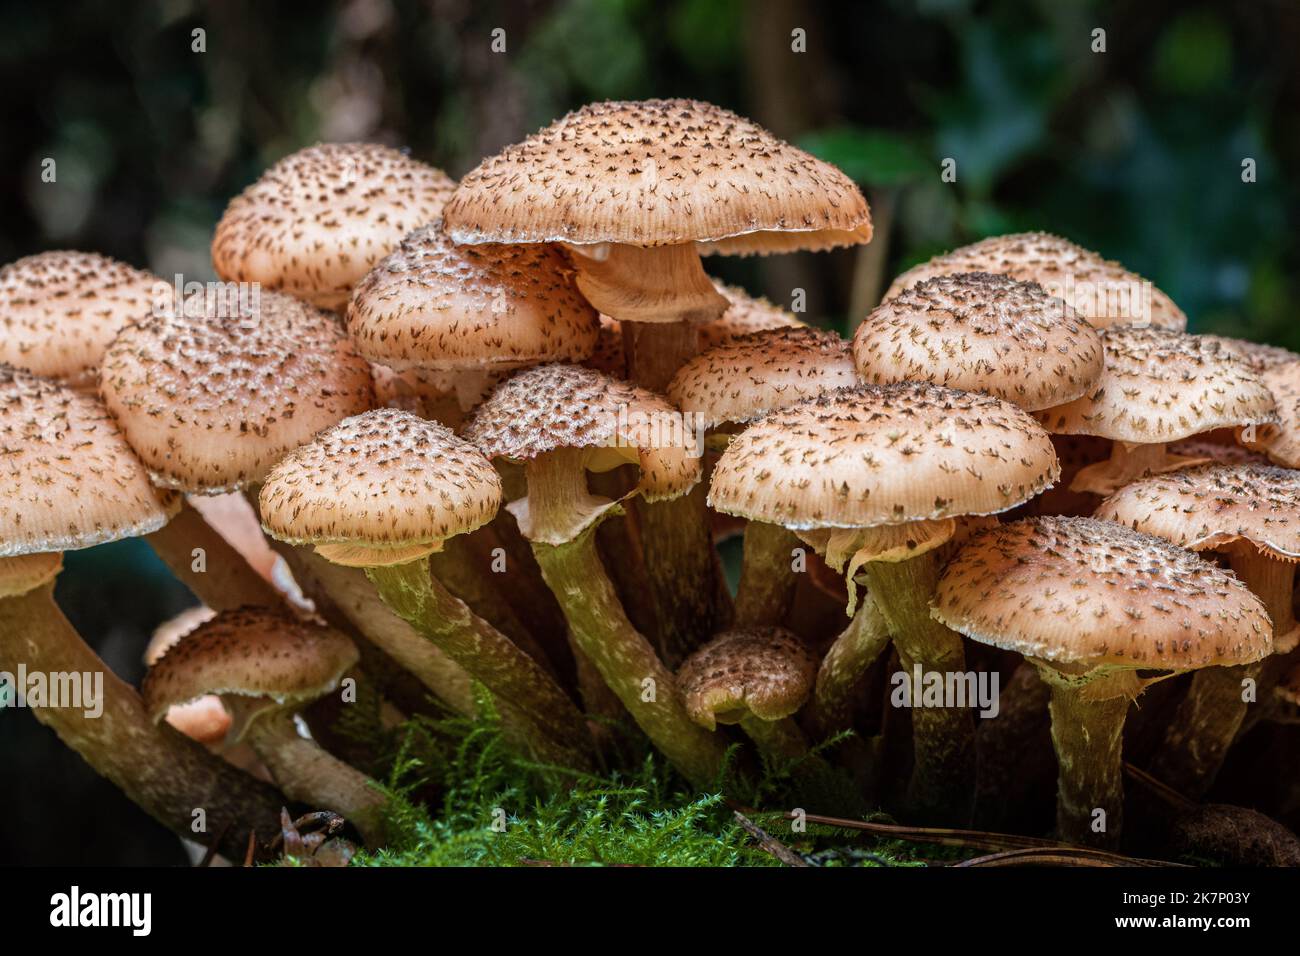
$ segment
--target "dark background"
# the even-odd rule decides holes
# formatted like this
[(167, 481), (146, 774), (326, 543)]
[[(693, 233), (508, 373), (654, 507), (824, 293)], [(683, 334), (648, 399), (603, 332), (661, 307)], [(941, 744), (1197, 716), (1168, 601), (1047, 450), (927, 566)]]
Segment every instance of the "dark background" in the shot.
[[(207, 243), (226, 202), (277, 158), (315, 141), (368, 139), (402, 146), (454, 175), (586, 101), (608, 98), (695, 97), (734, 109), (841, 166), (868, 191), (877, 224), (877, 238), (863, 249), (756, 260), (709, 260), (709, 270), (786, 304), (797, 287), (807, 291), (809, 318), (845, 330), (871, 306), (890, 277), (919, 259), (985, 235), (1031, 228), (1058, 232), (1142, 272), (1175, 298), (1198, 332), (1214, 331), (1300, 348), (1297, 221), (1300, 112), (1300, 4), (1286, 0), (1241, 3), (922, 0), (852, 4), (758, 0), (532, 0), (355, 0), (301, 4), (258, 2), (11, 3), (0, 2), (0, 262), (49, 248), (95, 249), (169, 277), (211, 278)], [(92, 774), (24, 711), (0, 715), (0, 863), (184, 862), (177, 842)], [(192, 600), (138, 542), (125, 542), (69, 556), (57, 593), (71, 619), (120, 674), (135, 680), (151, 627)], [(806, 53), (791, 52), (791, 30), (805, 30)], [(58, 164), (55, 184), (40, 180), (46, 157)], [(956, 182), (939, 178), (943, 159), (956, 160)], [(1242, 183), (1242, 162), (1253, 158), (1258, 181)], [(506, 53), (490, 50), (496, 28), (505, 30)], [(1095, 29), (1105, 29), (1105, 53), (1093, 52)]]

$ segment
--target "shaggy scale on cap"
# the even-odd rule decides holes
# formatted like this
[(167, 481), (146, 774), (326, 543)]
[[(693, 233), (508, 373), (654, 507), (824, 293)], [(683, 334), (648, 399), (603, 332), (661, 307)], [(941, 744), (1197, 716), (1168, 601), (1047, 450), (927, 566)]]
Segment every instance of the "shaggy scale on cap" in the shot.
[(1262, 373), (1286, 364), (1300, 361), (1300, 354), (1281, 347), (1223, 336), (1206, 336), (1206, 338), (1221, 342), (1241, 353), (1257, 372)]
[(1055, 433), (1094, 435), (1128, 443), (1155, 444), (1176, 440), (1217, 428), (1269, 423), (1277, 420), (1272, 394), (1241, 355), (1219, 342), (1183, 333), (1132, 327), (1115, 327), (1102, 331), (1106, 367), (1096, 386), (1074, 401), (1035, 413), (1047, 429)]
[(142, 465), (98, 399), (64, 386), (0, 365), (0, 557), (84, 548), (115, 540), (148, 534), (164, 526), (180, 505), (179, 497), (155, 489)]
[(1270, 654), (1273, 629), (1263, 605), (1232, 574), (1159, 537), (1134, 531), (1114, 523), (1090, 518), (1043, 517), (1017, 521), (982, 532), (960, 550), (941, 576), (934, 603), (934, 617), (949, 627), (979, 641), (1047, 661), (1078, 666), (1178, 670), (1253, 662)]
[[(1162, 292), (1140, 276), (1065, 239), (1039, 231), (994, 237), (960, 248), (916, 266), (895, 279), (884, 298), (889, 299), (924, 280), (941, 275), (975, 271), (1005, 274), (1017, 280), (1038, 282), (1051, 294), (1063, 299), (1098, 330), (1114, 325), (1144, 325), (1176, 331), (1186, 329), (1186, 315)], [(1149, 302), (1141, 301), (1145, 290), (1149, 290)]]
[(0, 558), (0, 600), (24, 595), (55, 579), (62, 569), (62, 551), (36, 553), (5, 558)]
[(230, 203), (216, 229), (211, 254), (218, 275), (229, 281), (258, 282), (268, 288), (282, 290), (326, 309), (341, 309), (355, 284), (407, 234), (437, 218), (456, 184), (442, 172), (389, 147), (366, 143), (314, 145), (281, 159)]
[(872, 234), (867, 204), (857, 186), (839, 170), (782, 141), (749, 120), (707, 103), (679, 99), (599, 103), (585, 106), (481, 164), (466, 175), (444, 211), (448, 231), (458, 243), (523, 242), (616, 243), (643, 246), (710, 241), (713, 251), (737, 254), (824, 249), (867, 242)]
[(0, 269), (0, 361), (47, 378), (62, 380), (74, 385), (93, 384), (106, 347), (127, 322), (148, 317), (157, 307), (171, 305), (171, 288), (156, 276), (99, 254), (69, 251), (51, 251), (20, 259)]
[(735, 437), (714, 468), (709, 500), (715, 510), (797, 529), (865, 527), (1006, 511), (1050, 487), (1059, 475), (1059, 466), (1048, 435), (1021, 409), (990, 396), (921, 383), (903, 383), (886, 386), (865, 385), (839, 390), (768, 414)]
[(1260, 429), (1256, 440), (1245, 442), (1249, 447), (1263, 452), (1275, 463), (1289, 467), (1300, 467), (1300, 362), (1294, 362), (1272, 368), (1262, 374), (1263, 384), (1274, 396), (1278, 418), (1275, 423), (1266, 428)]
[(142, 685), (142, 696), (153, 720), (163, 721), (170, 707), (185, 704), (209, 694), (268, 698), (280, 704), (310, 703), (337, 687), (344, 674), (359, 661), (358, 650), (348, 638), (333, 629), (297, 619), (281, 610), (242, 608), (221, 613), (181, 637), (149, 670)]
[(701, 353), (681, 368), (667, 387), (668, 398), (683, 411), (702, 415), (710, 428), (725, 422), (746, 422), (767, 412), (834, 389), (859, 383), (848, 342), (832, 331), (804, 327), (771, 329), (737, 337), (729, 343)]
[(264, 529), (279, 541), (315, 545), (322, 555), (337, 563), (371, 566), (403, 563), (439, 550), (446, 539), (478, 528), (495, 517), (503, 498), (500, 478), (485, 456), (445, 427), (398, 409), (378, 409), (344, 420), (281, 461), (268, 476), (259, 496)]
[(224, 316), (219, 302), (188, 299), (184, 314), (154, 318), (126, 327), (106, 353), (100, 384), (105, 401), (157, 484), (194, 493), (228, 492), (259, 482), (273, 463), (326, 427), (372, 406), (371, 366), (355, 352), (339, 324), (328, 314), (282, 294), (263, 292), (255, 315)]
[(404, 238), (399, 246), (366, 275), (354, 292), (347, 311), (347, 328), (362, 356), (397, 370), (416, 368), (448, 371), (506, 369), (549, 361), (584, 359), (593, 353), (599, 331), (598, 314), (579, 293), (570, 264), (558, 247), (543, 245), (510, 245), (456, 246), (436, 223)]
[(1243, 539), (1278, 559), (1300, 560), (1300, 471), (1269, 466), (1247, 465), (1210, 465), (1187, 469), (1130, 483), (1103, 502), (1094, 515), (1146, 533), (1158, 535), (1192, 551), (1215, 549)]
[(813, 689), (818, 663), (796, 635), (778, 627), (754, 627), (720, 634), (688, 657), (680, 667), (677, 677), (691, 720), (712, 731), (718, 723), (733, 724), (750, 715), (769, 721), (779, 720), (797, 712)]
[(979, 271), (929, 278), (899, 293), (876, 308), (855, 331), (852, 350), (862, 379), (878, 384), (906, 381), (928, 381), (955, 388), (983, 391), (1031, 411), (1073, 401), (1094, 385), (1102, 374), (1104, 359), (1099, 333), (1062, 300), (1049, 294), (1039, 285)]
[(801, 327), (805, 325), (791, 313), (762, 297), (752, 296), (743, 289), (713, 280), (714, 286), (728, 302), (727, 310), (717, 319), (700, 325), (698, 330), (701, 351), (732, 343), (739, 337), (769, 329)]
[(533, 459), (548, 452), (568, 448), (616, 449), (641, 466), (639, 490), (648, 501), (676, 497), (689, 491), (700, 480), (701, 458), (681, 441), (681, 413), (657, 394), (587, 368), (559, 364), (539, 366), (519, 373), (497, 387), (485, 401), (475, 409), (461, 433), (490, 458)]

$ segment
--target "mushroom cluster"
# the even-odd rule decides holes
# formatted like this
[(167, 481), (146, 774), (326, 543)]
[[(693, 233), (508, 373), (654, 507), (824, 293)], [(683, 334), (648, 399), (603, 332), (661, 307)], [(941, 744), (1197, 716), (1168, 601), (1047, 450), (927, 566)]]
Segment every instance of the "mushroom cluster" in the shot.
[[(458, 182), (404, 153), (372, 144), (321, 144), (283, 158), (230, 204), (212, 239), (212, 263), (229, 294), (178, 297), (173, 284), (95, 253), (45, 252), (0, 270), (0, 672), (106, 671), (52, 600), (63, 551), (141, 536), (202, 603), (158, 634), (140, 690), (109, 675), (102, 717), (52, 703), (36, 716), (164, 825), (187, 835), (196, 806), (217, 817), (223, 853), (268, 852), (282, 804), (340, 813), (370, 846), (390, 839), (394, 798), (341, 742), (336, 725), (352, 705), (391, 721), (445, 711), (498, 723), (503, 744), (558, 789), (652, 749), (687, 788), (754, 794), (758, 775), (837, 781), (906, 823), (963, 827), (986, 818), (1040, 820), (1045, 802), (1058, 840), (1101, 849), (1152, 848), (1122, 828), (1142, 794), (1125, 791), (1126, 763), (1195, 800), (1212, 795), (1226, 765), (1252, 772), (1247, 733), (1296, 719), (1300, 634), (1293, 602), (1300, 540), (1300, 354), (1191, 332), (1172, 298), (1121, 265), (1046, 232), (993, 237), (911, 268), (846, 338), (708, 276), (703, 257), (829, 250), (872, 240), (868, 203), (846, 175), (734, 113), (697, 101), (660, 100), (590, 104), (485, 161)], [(991, 774), (1039, 754), (995, 752), (1010, 745), (1040, 749), (1056, 780), (999, 790)], [(717, 544), (735, 530), (744, 533), (738, 586), (728, 589)]]

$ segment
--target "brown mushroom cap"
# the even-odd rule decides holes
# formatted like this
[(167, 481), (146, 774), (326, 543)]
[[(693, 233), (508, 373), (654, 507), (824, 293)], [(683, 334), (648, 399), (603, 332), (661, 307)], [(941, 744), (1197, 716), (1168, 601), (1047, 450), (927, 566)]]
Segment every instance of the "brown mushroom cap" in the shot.
[(1038, 419), (1053, 433), (1094, 435), (1128, 443), (1155, 444), (1172, 441), (1219, 428), (1269, 423), (1278, 420), (1271, 393), (1240, 353), (1204, 337), (1146, 328), (1116, 326), (1101, 332), (1105, 353), (1105, 369), (1096, 386), (1074, 401), (1037, 412)]
[(1261, 376), (1264, 385), (1276, 400), (1277, 421), (1260, 430), (1256, 439), (1245, 441), (1248, 447), (1265, 453), (1272, 462), (1289, 467), (1300, 467), (1300, 362), (1294, 362), (1268, 369)]
[(216, 301), (187, 300), (185, 313), (152, 318), (126, 327), (110, 347), (103, 364), (101, 390), (107, 405), (157, 484), (194, 493), (229, 492), (260, 481), (273, 463), (326, 427), (372, 406), (371, 367), (354, 350), (339, 324), (328, 314), (282, 294), (262, 292), (254, 315), (226, 317)]
[(448, 371), (506, 369), (549, 361), (584, 359), (593, 352), (599, 331), (598, 315), (577, 290), (572, 267), (558, 247), (543, 245), (454, 245), (436, 222), (405, 237), (397, 249), (380, 261), (357, 286), (347, 309), (347, 328), (362, 356), (397, 370), (416, 368)]
[(797, 636), (780, 627), (752, 627), (722, 633), (694, 652), (683, 662), (677, 674), (677, 682), (685, 698), (687, 711), (693, 721), (712, 731), (718, 723), (733, 724), (750, 715), (769, 721), (779, 720), (797, 712), (812, 692), (818, 663)]
[(1140, 276), (1065, 239), (1041, 231), (994, 237), (960, 248), (914, 267), (897, 278), (885, 295), (886, 300), (924, 280), (941, 275), (973, 271), (1005, 274), (1019, 280), (1037, 282), (1052, 295), (1063, 299), (1098, 330), (1114, 325), (1143, 325), (1175, 331), (1185, 330), (1188, 319), (1169, 297)]
[(1294, 362), (1300, 362), (1300, 354), (1281, 347), (1230, 337), (1213, 335), (1206, 337), (1223, 343), (1241, 353), (1256, 371), (1262, 373), (1274, 368)]
[(345, 420), (280, 461), (269, 474), (259, 496), (263, 526), (274, 538), (291, 543), (315, 545), (322, 555), (337, 563), (367, 566), (403, 563), (439, 550), (446, 539), (473, 530), (493, 519), (500, 506), (502, 493), (500, 477), (481, 453), (443, 426), (397, 409), (377, 409)]
[(867, 242), (872, 234), (867, 204), (857, 186), (839, 170), (782, 141), (749, 120), (707, 103), (681, 99), (598, 103), (585, 106), (483, 163), (466, 175), (444, 211), (447, 229), (457, 242), (562, 242), (585, 244), (609, 242), (642, 246), (709, 241), (712, 251), (736, 254), (830, 248)]
[(1220, 548), (1243, 539), (1276, 559), (1300, 561), (1300, 471), (1270, 466), (1213, 464), (1186, 469), (1133, 482), (1104, 500), (1095, 513), (1096, 518), (1114, 521), (1143, 532), (1160, 536), (1192, 551)]
[(4, 558), (0, 558), (0, 599), (22, 596), (55, 579), (62, 569), (62, 551), (53, 551), (28, 554)]
[(1017, 521), (981, 532), (962, 548), (944, 571), (935, 594), (933, 616), (945, 625), (973, 639), (1061, 666), (1177, 670), (1252, 662), (1267, 656), (1272, 650), (1272, 627), (1264, 606), (1234, 575), (1159, 537), (1138, 532), (1112, 522), (1088, 518), (1039, 517)]
[(718, 460), (711, 483), (709, 503), (719, 511), (798, 529), (870, 527), (1005, 511), (1040, 493), (1057, 479), (1060, 469), (1048, 435), (1022, 409), (990, 396), (921, 383), (902, 383), (885, 386), (864, 385), (840, 390), (772, 412), (739, 434)]
[(698, 328), (700, 348), (706, 350), (731, 343), (741, 336), (769, 329), (803, 327), (803, 323), (793, 314), (762, 297), (752, 295), (741, 288), (723, 283), (715, 279), (712, 283), (728, 302), (727, 310), (718, 318), (710, 322), (700, 324)]
[(701, 479), (700, 453), (680, 439), (695, 440), (682, 432), (683, 421), (678, 410), (657, 394), (587, 368), (556, 364), (526, 369), (499, 385), (466, 421), (461, 433), (487, 456), (526, 461), (555, 450), (568, 448), (610, 450), (610, 455), (592, 457), (591, 470), (623, 461), (637, 461), (641, 470), (639, 492), (649, 500), (676, 497), (689, 491)]
[(23, 258), (0, 268), (0, 361), (33, 374), (78, 385), (93, 384), (106, 347), (127, 322), (148, 317), (157, 308), (166, 308), (171, 302), (171, 288), (156, 276), (99, 254), (70, 251), (51, 251)]
[(593, 369), (611, 377), (622, 378), (626, 376), (627, 366), (621, 323), (601, 313), (599, 317), (600, 324), (597, 341), (590, 356), (581, 363), (585, 367)]
[(147, 534), (162, 528), (180, 506), (179, 497), (154, 488), (143, 466), (101, 403), (93, 396), (0, 365), (0, 557), (83, 548), (110, 541)]
[(260, 608), (244, 608), (222, 612), (180, 638), (149, 670), (140, 689), (151, 718), (162, 721), (170, 708), (212, 694), (270, 699), (280, 705), (293, 708), (315, 701), (337, 687), (345, 672), (357, 663), (359, 656), (355, 645), (345, 636), (333, 629), (297, 619), (284, 611)]
[(437, 218), (456, 184), (442, 172), (389, 147), (366, 143), (319, 144), (284, 157), (230, 203), (217, 227), (211, 250), (216, 271), (225, 280), (260, 283), (268, 288), (282, 290), (326, 309), (338, 309), (345, 305), (354, 285), (409, 232)]
[(848, 342), (832, 331), (805, 327), (772, 329), (735, 337), (730, 344), (715, 347), (693, 358), (678, 371), (667, 387), (668, 399), (685, 412), (702, 415), (709, 428), (725, 422), (747, 422), (771, 410), (838, 388), (859, 383)]
[(1104, 359), (1099, 334), (1062, 300), (1046, 293), (1040, 285), (990, 273), (973, 272), (932, 277), (906, 289), (877, 307), (855, 331), (852, 350), (861, 377), (878, 385), (902, 381), (929, 381), (955, 388), (983, 391), (1032, 411), (1076, 400), (1095, 384), (1102, 374)]

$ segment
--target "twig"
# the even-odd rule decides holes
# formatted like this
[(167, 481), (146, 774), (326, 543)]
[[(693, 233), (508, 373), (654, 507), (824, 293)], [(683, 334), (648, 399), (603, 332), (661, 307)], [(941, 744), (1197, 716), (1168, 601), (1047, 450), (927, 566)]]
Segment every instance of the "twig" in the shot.
[(799, 854), (760, 828), (741, 812), (737, 810), (733, 812), (736, 820), (758, 843), (761, 848), (786, 865), (793, 867), (809, 867), (809, 863)]
[(1146, 771), (1126, 762), (1124, 766), (1124, 772), (1136, 782), (1145, 787), (1156, 796), (1172, 806), (1185, 811), (1197, 807), (1197, 803)]
[(226, 821), (219, 831), (213, 838), (205, 850), (203, 858), (195, 865), (200, 868), (209, 867), (218, 853), (218, 849), (230, 826), (230, 821)]
[(978, 857), (953, 864), (956, 868), (977, 867), (1030, 866), (1119, 867), (1160, 868), (1185, 868), (1183, 864), (1141, 858), (1129, 857), (1097, 850), (1075, 847), (1064, 846), (1056, 848), (1029, 848), (1006, 851)]
[(254, 864), (256, 844), (256, 834), (255, 830), (250, 830), (247, 849), (244, 862), (244, 867), (250, 867)]

